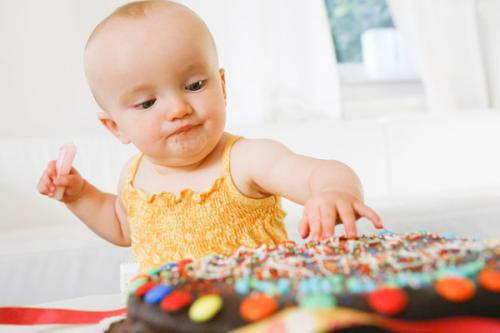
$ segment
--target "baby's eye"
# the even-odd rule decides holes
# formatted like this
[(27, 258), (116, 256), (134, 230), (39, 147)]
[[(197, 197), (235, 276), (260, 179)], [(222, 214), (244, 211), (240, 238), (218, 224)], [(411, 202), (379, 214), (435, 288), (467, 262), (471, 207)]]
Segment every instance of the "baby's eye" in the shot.
[(188, 85), (185, 89), (189, 90), (190, 91), (197, 91), (201, 89), (205, 84), (206, 80), (202, 80), (198, 81)]
[(135, 106), (138, 108), (145, 109), (147, 109), (153, 106), (156, 101), (156, 99), (152, 99), (141, 103)]

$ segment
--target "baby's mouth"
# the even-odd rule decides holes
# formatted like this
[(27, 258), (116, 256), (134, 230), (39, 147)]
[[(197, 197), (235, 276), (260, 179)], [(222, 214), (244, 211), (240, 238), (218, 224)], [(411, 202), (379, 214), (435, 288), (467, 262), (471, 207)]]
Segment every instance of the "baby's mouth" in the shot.
[(196, 128), (200, 125), (185, 125), (178, 128), (168, 136), (172, 136), (188, 132), (195, 128)]

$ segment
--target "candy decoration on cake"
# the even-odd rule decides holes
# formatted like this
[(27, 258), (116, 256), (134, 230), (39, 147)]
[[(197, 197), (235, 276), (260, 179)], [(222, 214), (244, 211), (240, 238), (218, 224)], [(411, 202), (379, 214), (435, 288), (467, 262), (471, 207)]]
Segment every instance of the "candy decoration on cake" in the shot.
[(146, 293), (144, 297), (144, 301), (149, 304), (158, 304), (162, 301), (165, 296), (169, 295), (172, 291), (172, 287), (163, 284), (159, 284), (152, 288)]
[[(234, 318), (234, 326), (263, 321), (287, 309), (294, 308), (310, 311), (341, 311), (347, 307), (370, 309), (375, 313), (385, 316), (396, 316), (407, 313), (414, 297), (421, 295), (419, 302), (429, 297), (453, 304), (462, 304), (485, 292), (500, 293), (500, 242), (489, 243), (448, 234), (443, 236), (423, 231), (405, 234), (396, 234), (384, 229), (379, 234), (348, 239), (343, 236), (305, 243), (301, 245), (288, 241), (271, 248), (265, 245), (255, 249), (241, 247), (230, 256), (215, 254), (193, 261), (189, 259), (166, 264), (137, 276), (130, 285), (129, 292), (134, 302), (131, 311), (145, 303), (152, 304), (162, 311), (167, 319), (170, 313), (185, 313), (194, 324), (219, 323), (224, 318)], [(231, 327), (224, 324), (220, 327)]]
[(500, 271), (496, 271), (492, 269), (488, 268), (486, 268), (480, 272), (478, 278), (480, 285), (484, 288), (491, 291), (496, 292), (500, 292)]
[(184, 291), (174, 291), (169, 295), (164, 298), (161, 303), (161, 307), (163, 311), (170, 312), (177, 312), (188, 306), (192, 302), (192, 298), (190, 294)]
[(191, 306), (189, 310), (189, 318), (193, 321), (197, 323), (201, 323), (209, 320), (213, 317), (219, 312), (223, 305), (222, 299), (219, 295), (214, 294), (210, 295), (206, 295), (202, 296), (195, 301)]
[(245, 298), (240, 305), (240, 313), (242, 318), (250, 322), (260, 320), (274, 313), (278, 308), (278, 304), (274, 298), (265, 294), (259, 293), (255, 293)]
[(299, 299), (299, 306), (309, 309), (326, 309), (335, 307), (336, 303), (335, 298), (331, 295), (327, 293), (316, 293), (318, 294), (313, 294), (305, 296)]
[(405, 309), (407, 302), (407, 297), (403, 290), (399, 288), (380, 288), (375, 291), (369, 294), (368, 298), (368, 302), (371, 308), (372, 308), (377, 312), (381, 314), (388, 315), (393, 315), (398, 313)]
[(475, 287), (473, 283), (469, 280), (465, 278), (457, 277), (446, 277), (439, 279), (436, 283), (436, 291), (443, 297), (453, 302), (462, 302), (466, 301), (470, 299), (474, 296), (475, 291)]
[(153, 281), (149, 281), (145, 282), (141, 285), (137, 287), (133, 293), (136, 296), (140, 297), (144, 295), (149, 291), (156, 286), (156, 283)]

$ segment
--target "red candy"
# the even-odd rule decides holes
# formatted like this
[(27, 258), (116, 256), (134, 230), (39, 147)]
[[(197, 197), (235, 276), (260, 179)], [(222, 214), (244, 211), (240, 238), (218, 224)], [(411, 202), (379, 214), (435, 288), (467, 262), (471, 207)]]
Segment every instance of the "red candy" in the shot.
[(479, 274), (478, 279), (481, 286), (486, 289), (495, 292), (500, 292), (500, 272), (489, 268), (484, 268)]
[(164, 311), (169, 312), (175, 312), (181, 310), (192, 302), (192, 298), (190, 294), (184, 291), (174, 291), (163, 299), (160, 306)]
[(177, 265), (179, 272), (183, 273), (184, 269), (185, 266), (192, 262), (192, 259), (184, 259), (177, 262)]
[(407, 297), (403, 290), (396, 288), (380, 288), (369, 294), (368, 298), (368, 302), (371, 308), (377, 312), (381, 314), (388, 315), (393, 315), (398, 313), (405, 309), (407, 302)]
[(250, 322), (259, 320), (268, 316), (275, 312), (278, 308), (277, 301), (273, 298), (265, 294), (258, 294), (254, 294), (246, 297), (240, 305), (240, 313), (242, 318)]
[(475, 292), (475, 288), (473, 283), (469, 280), (465, 278), (457, 277), (444, 277), (437, 281), (435, 286), (437, 293), (447, 300), (454, 302), (461, 302), (466, 301), (470, 299), (474, 296)]
[(157, 285), (155, 282), (151, 281), (145, 283), (136, 289), (134, 293), (136, 296), (141, 297), (151, 289)]

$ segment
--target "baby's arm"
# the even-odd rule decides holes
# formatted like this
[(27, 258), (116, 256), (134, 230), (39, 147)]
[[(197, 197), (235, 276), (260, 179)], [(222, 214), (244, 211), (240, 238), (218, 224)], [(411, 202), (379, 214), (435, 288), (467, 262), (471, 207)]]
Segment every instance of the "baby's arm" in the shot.
[(350, 237), (354, 237), (356, 233), (355, 221), (362, 216), (369, 218), (378, 229), (383, 227), (377, 214), (363, 203), (362, 185), (353, 170), (341, 162), (333, 160), (322, 160), (296, 154), (292, 152), (280, 143), (270, 140), (240, 140), (238, 150), (242, 163), (238, 166), (246, 169), (246, 173), (256, 189), (262, 194), (278, 194), (304, 206), (304, 216), (299, 225), (301, 236), (306, 237), (310, 234), (315, 239), (333, 235), (336, 222), (344, 222), (346, 233)]
[[(70, 174), (66, 176), (57, 176), (55, 170), (55, 162), (52, 161), (43, 175), (38, 186), (39, 193), (53, 197), (55, 187), (62, 186), (66, 188), (62, 200), (73, 213), (93, 231), (101, 237), (116, 245), (123, 246), (130, 246), (130, 238), (125, 213), (116, 195), (110, 193), (106, 193), (101, 191), (80, 176), (76, 169), (72, 168)], [(129, 168), (130, 160), (123, 169), (118, 186), (119, 191), (123, 185), (126, 172)]]

